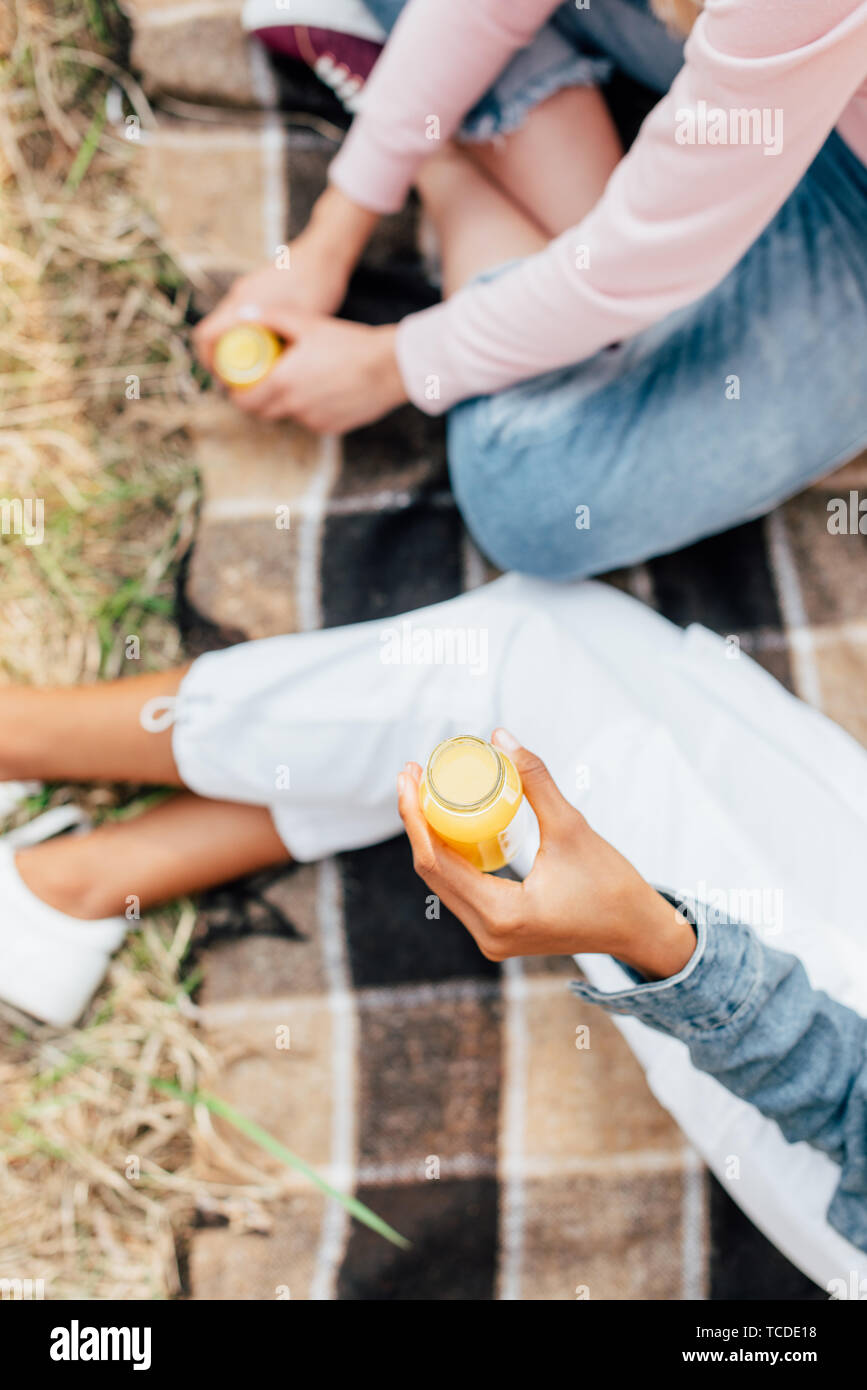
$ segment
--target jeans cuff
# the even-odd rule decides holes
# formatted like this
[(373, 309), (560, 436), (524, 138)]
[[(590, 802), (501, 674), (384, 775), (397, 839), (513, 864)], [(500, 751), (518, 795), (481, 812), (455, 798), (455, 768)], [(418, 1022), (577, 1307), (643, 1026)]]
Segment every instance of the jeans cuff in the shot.
[(614, 66), (606, 59), (573, 54), (558, 64), (531, 77), (522, 85), (514, 87), (502, 81), (496, 83), (465, 117), (456, 135), (457, 141), (467, 143), (488, 141), (519, 129), (533, 109), (559, 91), (571, 87), (599, 87), (609, 81)]
[(637, 971), (623, 966), (635, 985), (613, 992), (604, 992), (582, 982), (572, 982), (570, 988), (582, 999), (599, 1005), (611, 1013), (633, 1016), (684, 1040), (689, 1040), (709, 1031), (726, 1027), (749, 1004), (761, 982), (761, 947), (752, 930), (743, 924), (727, 922), (708, 928), (707, 913), (681, 897), (675, 899), (663, 894), (689, 917), (696, 933), (696, 948), (686, 965), (676, 974), (661, 981), (644, 981)]

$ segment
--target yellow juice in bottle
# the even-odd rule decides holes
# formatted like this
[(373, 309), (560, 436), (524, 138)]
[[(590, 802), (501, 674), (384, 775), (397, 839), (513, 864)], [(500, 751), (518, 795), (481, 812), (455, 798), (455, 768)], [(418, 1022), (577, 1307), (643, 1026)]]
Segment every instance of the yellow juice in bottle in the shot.
[(481, 870), (490, 872), (504, 867), (518, 854), (526, 838), (527, 822), (521, 779), (511, 760), (491, 743), (472, 735), (460, 735), (441, 742), (430, 755), (420, 785), (421, 810), (432, 829), (455, 850)]
[(269, 329), (259, 324), (239, 323), (221, 335), (214, 348), (214, 370), (224, 383), (236, 390), (249, 388), (257, 384), (267, 375), (282, 352), (284, 346), (279, 337)]

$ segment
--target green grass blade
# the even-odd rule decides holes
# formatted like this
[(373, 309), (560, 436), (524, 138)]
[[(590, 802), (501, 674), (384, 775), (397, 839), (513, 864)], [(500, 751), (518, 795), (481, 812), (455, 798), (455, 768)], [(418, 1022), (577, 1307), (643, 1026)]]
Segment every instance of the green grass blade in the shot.
[(410, 1249), (410, 1242), (358, 1200), (333, 1188), (312, 1167), (277, 1140), (269, 1133), (221, 1099), (204, 1092), (188, 1093), (181, 1090), (175, 1083), (152, 1077), (151, 1082), (154, 1088), (182, 1100), (189, 1105), (203, 1104), (210, 1112), (223, 1118), (267, 1152), (301, 1173), (328, 1196), (341, 1203), (351, 1215), (401, 1249)]
[(94, 116), (69, 170), (64, 187), (66, 192), (73, 192), (77, 190), (87, 171), (98, 147), (100, 137), (107, 118), (104, 106), (100, 107)]

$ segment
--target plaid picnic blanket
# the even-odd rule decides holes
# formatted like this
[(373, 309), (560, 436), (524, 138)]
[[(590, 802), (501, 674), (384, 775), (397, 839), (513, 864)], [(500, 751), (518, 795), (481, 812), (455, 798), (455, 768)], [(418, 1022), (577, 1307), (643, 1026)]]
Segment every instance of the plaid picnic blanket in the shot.
[[(432, 921), (404, 839), (231, 886), (203, 901), (198, 931), (204, 1027), (226, 1048), (223, 1094), (333, 1179), (357, 1195), (413, 1243), (401, 1251), (297, 1180), (266, 1235), (202, 1226), (191, 1239), (187, 1271), (192, 1298), (256, 1298), (373, 1299), (817, 1299), (825, 1296), (766, 1241), (708, 1173), (650, 1093), (637, 1063), (611, 1023), (567, 994), (572, 962), (555, 959), (491, 965), (447, 911)], [(451, 597), (491, 575), (467, 536), (448, 487), (442, 425), (407, 409), (295, 464), (296, 436), (282, 435), (288, 473), (302, 479), (305, 520), (293, 549), (270, 562), (265, 522), (221, 492), (236, 448), (239, 471), (256, 467), (253, 436), (226, 441), (225, 416), (198, 438), (206, 492), (201, 534), (186, 576), (183, 612), (191, 653), (249, 635), (381, 618)], [(730, 636), (782, 682), (867, 742), (867, 572), (864, 535), (830, 533), (828, 501), (867, 487), (867, 462), (862, 458), (765, 518), (611, 578), (678, 624), (697, 622)], [(391, 320), (432, 299), (404, 221), (382, 255), (358, 275), (349, 307), (359, 318)], [(292, 223), (304, 219), (317, 138), (301, 130), (284, 148)], [(242, 601), (214, 596), (229, 569), (245, 573)], [(575, 1027), (592, 1019), (594, 1047), (576, 1066)], [(267, 191), (273, 170), (261, 179), (261, 219), (251, 236), (267, 240)], [(320, 92), (311, 101), (332, 120), (337, 114)], [(289, 1029), (290, 1047), (274, 1046), (278, 1029)], [(208, 472), (221, 449), (218, 488)]]

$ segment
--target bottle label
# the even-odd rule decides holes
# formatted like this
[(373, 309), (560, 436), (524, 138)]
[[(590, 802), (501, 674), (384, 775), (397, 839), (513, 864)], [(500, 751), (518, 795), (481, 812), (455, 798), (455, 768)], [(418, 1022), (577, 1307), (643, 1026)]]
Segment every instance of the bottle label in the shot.
[(524, 796), (515, 815), (508, 825), (496, 838), (506, 864), (510, 864), (520, 859), (521, 863), (528, 858), (529, 862), (524, 872), (528, 872), (538, 847), (538, 829), (535, 817)]

